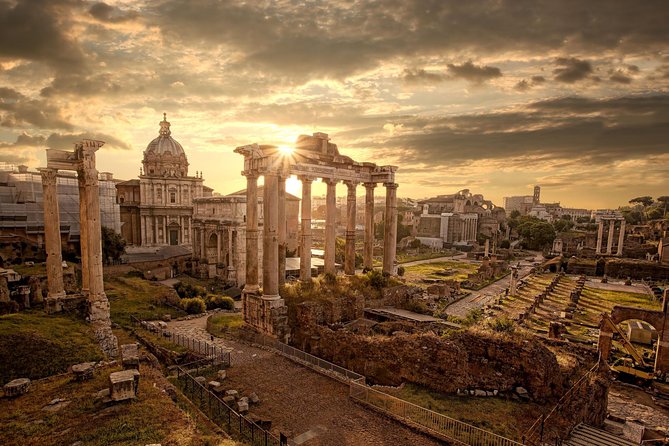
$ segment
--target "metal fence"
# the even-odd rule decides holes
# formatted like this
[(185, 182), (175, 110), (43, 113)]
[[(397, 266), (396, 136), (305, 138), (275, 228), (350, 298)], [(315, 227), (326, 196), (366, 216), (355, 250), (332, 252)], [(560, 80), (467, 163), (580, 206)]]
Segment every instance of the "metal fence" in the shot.
[(277, 437), (248, 418), (239, 413), (229, 406), (220, 398), (203, 385), (197, 382), (193, 374), (199, 375), (202, 370), (211, 367), (213, 362), (209, 359), (177, 367), (177, 383), (183, 394), (196, 406), (214, 423), (222, 428), (235, 439), (252, 446), (287, 446), (287, 438), (283, 435)]
[(475, 446), (523, 446), (521, 443), (438, 413), (369, 387), (362, 382), (350, 381), (350, 398), (373, 407), (406, 423), (416, 425), (437, 436), (462, 445)]
[(320, 372), (326, 372), (331, 376), (346, 383), (352, 380), (365, 383), (365, 377), (362, 375), (332, 363), (290, 346), (268, 336), (256, 332), (251, 338), (251, 342), (264, 347), (270, 348), (285, 356)]

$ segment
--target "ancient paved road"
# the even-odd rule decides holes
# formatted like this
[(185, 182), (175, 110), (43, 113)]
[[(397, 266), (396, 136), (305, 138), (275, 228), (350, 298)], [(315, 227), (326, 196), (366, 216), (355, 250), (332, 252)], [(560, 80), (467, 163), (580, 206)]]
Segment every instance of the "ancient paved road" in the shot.
[[(429, 437), (417, 433), (402, 425), (352, 402), (348, 397), (348, 386), (326, 377), (276, 354), (235, 341), (215, 338), (216, 345), (233, 348), (232, 366), (224, 383), (225, 389), (234, 389), (245, 395), (255, 391), (261, 399), (260, 405), (252, 408), (251, 413), (272, 420), (272, 431), (277, 434), (280, 430), (291, 438), (306, 439), (304, 446), (345, 445), (434, 445), (443, 444)], [(171, 329), (198, 339), (209, 340), (210, 336), (206, 331), (206, 317), (183, 321), (175, 321), (168, 324)]]
[[(446, 313), (453, 316), (462, 317), (466, 317), (469, 312), (474, 309), (480, 308), (493, 302), (509, 285), (509, 276), (505, 276), (499, 280), (485, 287), (478, 291), (474, 291), (469, 295), (462, 299), (453, 303), (446, 308)], [(542, 261), (544, 257), (538, 252), (533, 261), (520, 261), (519, 279), (526, 277), (530, 272), (533, 266), (532, 263)]]

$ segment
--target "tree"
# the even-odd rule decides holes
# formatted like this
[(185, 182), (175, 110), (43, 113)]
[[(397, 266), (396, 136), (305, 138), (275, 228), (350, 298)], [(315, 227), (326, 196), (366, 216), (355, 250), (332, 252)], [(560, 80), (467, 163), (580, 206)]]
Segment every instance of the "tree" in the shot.
[(541, 250), (551, 245), (556, 235), (554, 228), (550, 223), (534, 218), (530, 218), (524, 220), (518, 227), (517, 231), (523, 239), (525, 245), (530, 249)]
[(669, 196), (661, 196), (657, 198), (657, 202), (661, 203), (661, 204), (663, 207), (663, 216), (666, 216), (667, 210), (669, 207)]
[(107, 260), (119, 260), (121, 256), (125, 253), (126, 242), (120, 234), (116, 233), (113, 229), (103, 226), (101, 227), (103, 258)]
[(510, 219), (518, 219), (521, 215), (520, 211), (516, 210), (513, 210), (510, 214)]
[(630, 200), (629, 201), (630, 204), (639, 204), (644, 206), (645, 207), (650, 206), (653, 202), (653, 200), (651, 196), (640, 196), (642, 197), (637, 197)]
[(572, 221), (564, 219), (558, 219), (553, 222), (553, 227), (557, 233), (569, 231), (574, 225)]

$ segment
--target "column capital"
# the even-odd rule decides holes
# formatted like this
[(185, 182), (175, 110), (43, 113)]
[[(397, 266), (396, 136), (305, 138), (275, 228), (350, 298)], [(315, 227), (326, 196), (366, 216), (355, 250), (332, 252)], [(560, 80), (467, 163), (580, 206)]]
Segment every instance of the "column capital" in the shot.
[(241, 172), (242, 176), (244, 176), (248, 179), (258, 179), (258, 178), (260, 175), (258, 171), (254, 170), (246, 170)]
[(334, 184), (335, 185), (341, 181), (335, 179), (329, 178), (321, 178), (321, 182), (330, 185)]
[(41, 174), (42, 180), (43, 185), (47, 185), (54, 186), (56, 185), (58, 169), (50, 168), (42, 168), (38, 169)]
[(343, 183), (350, 189), (356, 190), (355, 189), (359, 183), (359, 182), (347, 180), (343, 181)]
[(397, 189), (399, 185), (397, 184), (399, 183), (383, 183), (384, 187), (386, 187), (388, 189)]
[(377, 187), (377, 183), (371, 182), (366, 182), (362, 185), (367, 189), (373, 189)]
[(311, 183), (313, 182), (315, 178), (308, 176), (298, 176), (298, 179), (303, 183)]

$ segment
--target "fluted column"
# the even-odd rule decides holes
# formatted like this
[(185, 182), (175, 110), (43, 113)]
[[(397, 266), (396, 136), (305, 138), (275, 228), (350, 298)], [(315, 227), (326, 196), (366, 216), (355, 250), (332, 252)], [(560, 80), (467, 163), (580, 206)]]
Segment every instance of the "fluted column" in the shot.
[(279, 286), (284, 286), (286, 274), (286, 240), (287, 236), (286, 211), (286, 190), (285, 188), (286, 178), (281, 176), (278, 179), (278, 244), (278, 282)]
[(88, 226), (86, 222), (88, 218), (87, 202), (85, 197), (86, 195), (86, 180), (83, 172), (78, 172), (78, 183), (80, 211), (80, 252), (82, 275), (82, 295), (87, 296), (90, 290), (90, 274), (88, 261), (84, 261), (83, 259), (88, 259)]
[(601, 254), (602, 250), (603, 234), (603, 224), (604, 226), (603, 220), (600, 219), (598, 227), (597, 239), (596, 250), (596, 254)]
[(608, 220), (609, 224), (608, 238), (607, 247), (607, 254), (612, 254), (612, 248), (614, 236), (615, 224), (615, 220)]
[(246, 172), (245, 175), (247, 179), (246, 212), (247, 219), (246, 222), (246, 260), (245, 283), (244, 291), (247, 293), (257, 293), (259, 289), (258, 276), (258, 204), (257, 185), (258, 175), (254, 172)]
[(386, 190), (386, 211), (384, 241), (383, 272), (390, 274), (395, 274), (394, 266), (396, 254), (397, 220), (397, 212), (396, 195), (398, 184), (396, 183), (384, 183)]
[(327, 273), (336, 274), (335, 260), (336, 238), (336, 181), (329, 179), (323, 179), (327, 186), (326, 195), (326, 217), (325, 240), (325, 259), (324, 272)]
[(263, 242), (263, 299), (270, 300), (279, 299), (278, 274), (279, 261), (278, 254), (278, 176), (274, 173), (265, 173), (264, 178), (264, 192), (263, 201), (264, 219)]
[(301, 243), (300, 266), (300, 279), (303, 281), (311, 281), (311, 251), (312, 243), (311, 220), (311, 193), (312, 179), (307, 177), (301, 177), (302, 185), (301, 216)]
[(374, 235), (374, 188), (376, 187), (376, 183), (363, 183), (366, 191), (365, 200), (365, 225), (364, 240), (363, 263), (364, 268), (371, 270), (373, 266), (373, 250), (375, 233)]
[(623, 220), (621, 220), (620, 225), (620, 230), (618, 244), (617, 251), (617, 255), (622, 257), (623, 253), (624, 240), (625, 232), (625, 228), (626, 222)]
[(346, 182), (347, 190), (347, 222), (345, 240), (345, 257), (344, 270), (347, 275), (355, 275), (355, 239), (356, 217), (356, 189), (357, 183), (348, 181)]
[(65, 296), (62, 266), (62, 254), (60, 230), (60, 221), (57, 188), (57, 169), (45, 168), (47, 169), (40, 169), (42, 179), (43, 193), (44, 221), (45, 245), (47, 256), (46, 266), (47, 272), (48, 298), (59, 298)]

